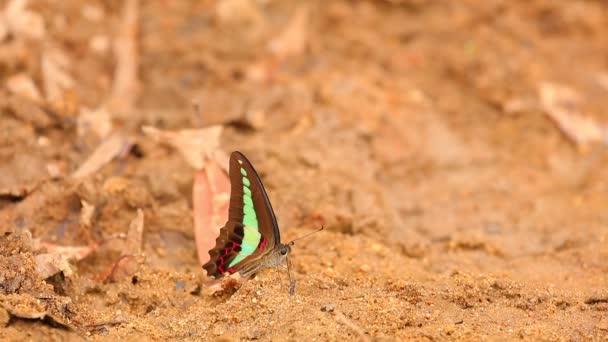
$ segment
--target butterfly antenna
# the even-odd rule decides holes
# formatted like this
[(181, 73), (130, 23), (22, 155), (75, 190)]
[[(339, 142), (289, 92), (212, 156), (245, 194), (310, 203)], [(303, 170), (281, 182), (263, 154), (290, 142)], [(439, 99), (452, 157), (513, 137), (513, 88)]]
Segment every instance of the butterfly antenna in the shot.
[(320, 226), (322, 227), (317, 230), (312, 232), (311, 232), (303, 236), (297, 238), (289, 242), (289, 245), (294, 245), (295, 243), (295, 241), (302, 239), (319, 232), (323, 230), (324, 230), (324, 226)]

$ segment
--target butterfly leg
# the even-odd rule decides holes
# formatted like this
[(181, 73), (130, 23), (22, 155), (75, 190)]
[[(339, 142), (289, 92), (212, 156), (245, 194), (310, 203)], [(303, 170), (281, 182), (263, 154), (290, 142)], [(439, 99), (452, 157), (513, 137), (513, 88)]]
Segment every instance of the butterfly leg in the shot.
[(295, 290), (296, 284), (295, 280), (292, 276), (290, 271), (291, 267), (291, 262), (289, 257), (287, 257), (287, 271), (289, 279), (290, 285), (289, 290), (290, 296), (293, 296), (295, 294)]

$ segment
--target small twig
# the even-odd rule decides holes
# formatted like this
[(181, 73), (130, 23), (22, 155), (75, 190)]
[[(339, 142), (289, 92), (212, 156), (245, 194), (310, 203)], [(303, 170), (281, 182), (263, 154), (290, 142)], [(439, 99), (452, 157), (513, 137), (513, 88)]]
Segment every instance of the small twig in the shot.
[(372, 340), (366, 335), (365, 331), (353, 322), (347, 318), (344, 314), (336, 310), (333, 313), (334, 317), (338, 322), (343, 324), (358, 334), (362, 341), (367, 342)]
[(103, 321), (94, 323), (87, 324), (83, 326), (87, 328), (92, 328), (109, 325), (117, 325), (121, 324), (126, 323), (128, 322), (124, 320), (111, 320), (107, 321)]
[(194, 118), (194, 127), (201, 128), (203, 127), (202, 113), (201, 106), (199, 102), (193, 99), (192, 103)]

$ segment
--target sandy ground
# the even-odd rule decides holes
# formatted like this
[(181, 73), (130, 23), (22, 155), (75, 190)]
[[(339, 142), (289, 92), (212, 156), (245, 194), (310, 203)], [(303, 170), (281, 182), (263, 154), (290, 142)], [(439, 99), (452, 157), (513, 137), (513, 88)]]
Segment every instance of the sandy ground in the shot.
[[(608, 95), (608, 4), (603, 1), (478, 1), (438, 2), (425, 0), (300, 2), (267, 0), (226, 0), (218, 1), (87, 1), (31, 1), (25, 10), (0, 25), (0, 321), (1, 340), (285, 340), (304, 341), (481, 340), (580, 341), (608, 339), (608, 161), (602, 127)], [(296, 296), (290, 297), (285, 273), (268, 269), (235, 291), (208, 295), (195, 248), (192, 213), (193, 169), (177, 151), (146, 136), (140, 130), (144, 125), (173, 130), (211, 126), (222, 125), (221, 149), (243, 151), (258, 169), (272, 201), (285, 241), (324, 225), (326, 230), (296, 243), (292, 256), (297, 284)], [(111, 134), (120, 134), (129, 147), (86, 177), (73, 174)], [(567, 86), (567, 109), (586, 118), (586, 124), (556, 120), (543, 101), (543, 90)], [(139, 208), (144, 215), (143, 252), (112, 274), (131, 238), (123, 238)], [(50, 275), (39, 268), (45, 257), (62, 257), (57, 246), (96, 248)], [(2, 1), (5, 14), (20, 1)], [(137, 8), (130, 19), (123, 4)], [(192, 109), (193, 100), (200, 104), (200, 113)], [(82, 218), (89, 205), (93, 214)]]

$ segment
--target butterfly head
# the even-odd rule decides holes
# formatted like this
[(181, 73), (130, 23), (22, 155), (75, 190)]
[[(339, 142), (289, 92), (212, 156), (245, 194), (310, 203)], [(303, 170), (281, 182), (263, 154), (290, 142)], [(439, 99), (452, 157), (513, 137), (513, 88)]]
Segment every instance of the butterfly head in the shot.
[(289, 254), (291, 251), (291, 246), (295, 243), (291, 242), (287, 244), (281, 244), (280, 248), (279, 249), (279, 255), (284, 258), (286, 258)]

